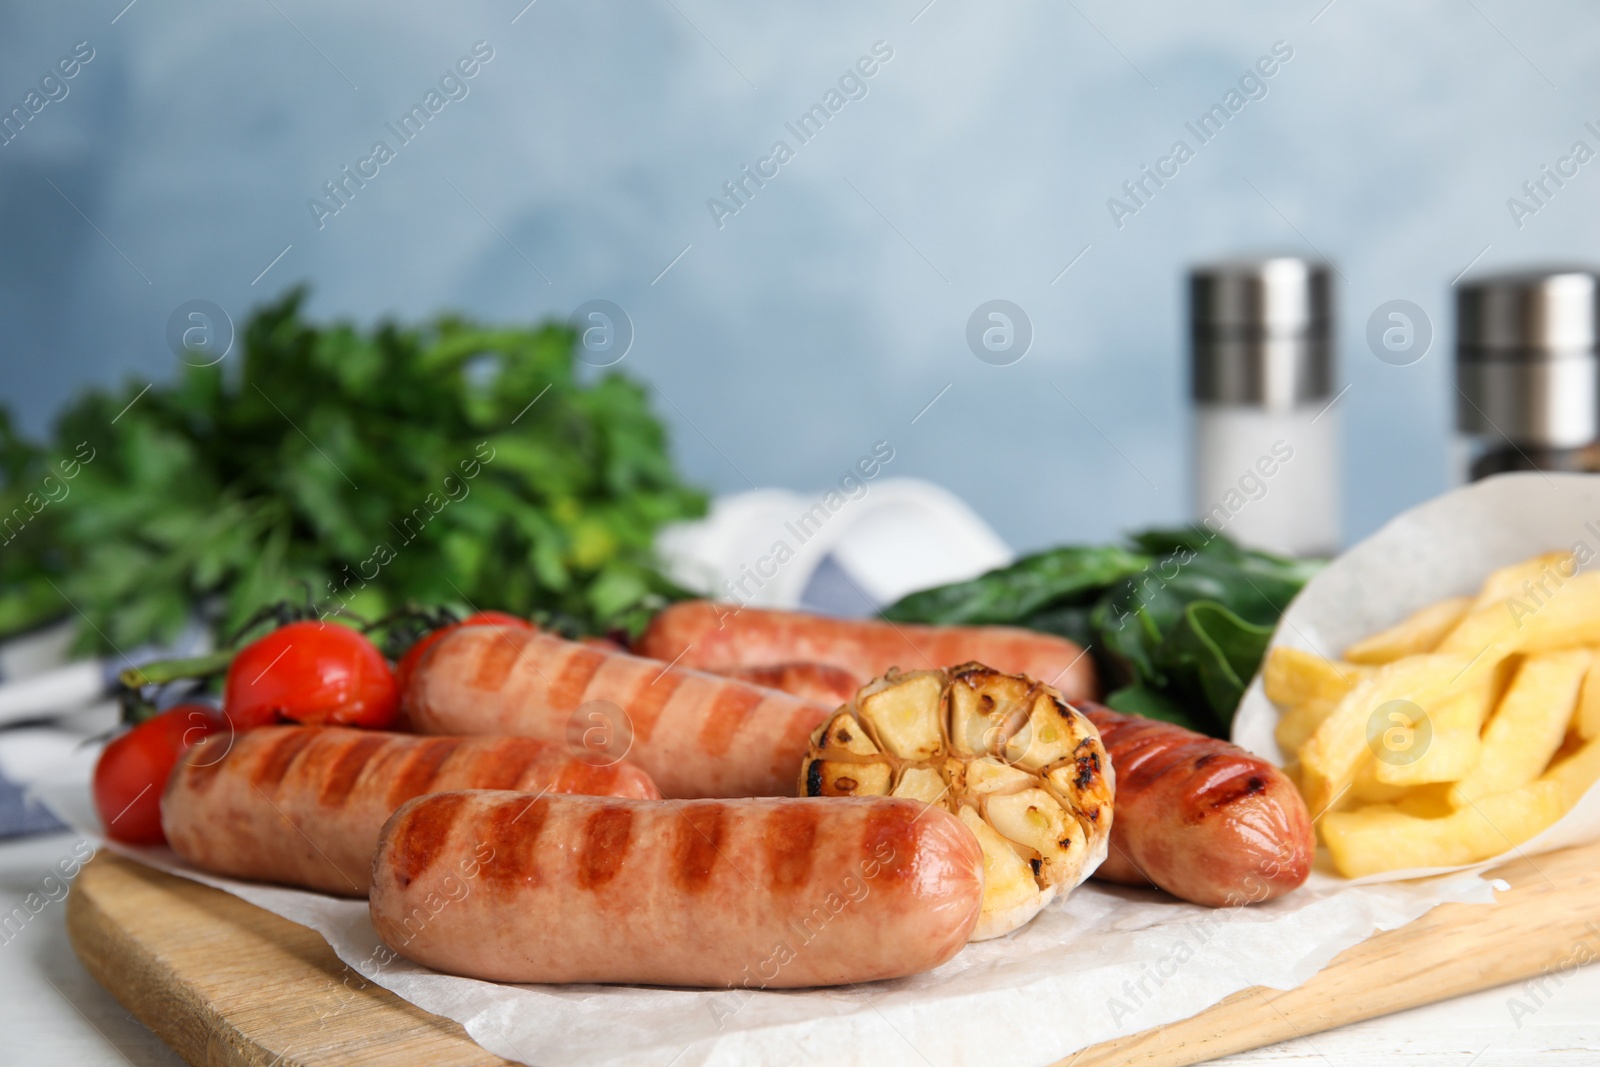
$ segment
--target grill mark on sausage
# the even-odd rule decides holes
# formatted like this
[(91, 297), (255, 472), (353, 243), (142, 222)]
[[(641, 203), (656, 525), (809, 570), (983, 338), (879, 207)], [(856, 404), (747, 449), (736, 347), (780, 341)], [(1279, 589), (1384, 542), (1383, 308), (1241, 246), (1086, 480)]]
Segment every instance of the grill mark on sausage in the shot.
[(1211, 808), (1220, 809), (1233, 804), (1242, 799), (1263, 793), (1266, 787), (1264, 779), (1258, 775), (1250, 775), (1241, 782), (1237, 778), (1230, 782), (1226, 788), (1218, 789), (1215, 794), (1207, 799)]
[(820, 815), (815, 806), (807, 804), (788, 804), (775, 808), (766, 819), (763, 829), (763, 845), (770, 888), (776, 892), (792, 892), (804, 886), (809, 879), (815, 853), (815, 845)]
[(648, 741), (664, 708), (682, 683), (684, 675), (672, 669), (665, 669), (656, 673), (650, 673), (648, 665), (642, 665), (644, 669), (640, 670), (640, 682), (631, 695), (625, 708), (636, 742), (643, 743)]
[(469, 686), (480, 691), (497, 692), (503, 688), (513, 668), (521, 657), (525, 646), (534, 638), (536, 631), (517, 629), (500, 629), (496, 633), (482, 635), (478, 639), (483, 648)]
[(700, 750), (707, 755), (716, 757), (725, 755), (731, 746), (734, 736), (765, 698), (760, 691), (744, 685), (726, 682), (721, 684), (700, 733), (697, 743)]
[(1143, 789), (1188, 763), (1187, 773), (1193, 773), (1195, 763), (1207, 755), (1238, 754), (1237, 750), (1223, 742), (1197, 736), (1182, 728), (1156, 723), (1142, 723), (1136, 728), (1102, 733), (1103, 743), (1121, 785)]
[(727, 676), (762, 687), (776, 689), (804, 700), (836, 706), (848, 702), (861, 687), (853, 674), (831, 664), (802, 661), (794, 661), (761, 666), (740, 667), (722, 672)]
[(547, 823), (550, 807), (549, 800), (541, 795), (514, 798), (498, 803), (475, 823), (482, 836), (481, 848), (485, 846), (491, 851), (483, 859), (480, 876), (492, 887), (503, 893), (512, 891), (521, 886), (536, 886), (542, 883), (543, 875), (538, 863), (540, 837)]
[(1156, 745), (1153, 738), (1145, 737), (1128, 738), (1119, 736), (1114, 737), (1102, 732), (1104, 746), (1118, 777), (1119, 784), (1130, 783), (1139, 775), (1144, 765), (1161, 754), (1160, 746)]
[(915, 877), (914, 856), (917, 812), (914, 804), (897, 803), (875, 807), (864, 820), (860, 847), (862, 855), (870, 857), (879, 864), (877, 878), (890, 882), (905, 882)]
[[(784, 782), (784, 789), (787, 794), (793, 779), (794, 768), (802, 764), (808, 749), (810, 735), (830, 714), (819, 704), (802, 704), (794, 709), (784, 730), (781, 743), (773, 745), (771, 772), (774, 778)], [(818, 776), (818, 791), (808, 795), (820, 795), (820, 777), (819, 762), (813, 762), (810, 773)]]
[(471, 788), (498, 790), (515, 789), (543, 748), (523, 743), (523, 739), (504, 738), (496, 740), (480, 752), (471, 772)]
[(443, 794), (412, 809), (391, 835), (392, 865), (397, 882), (403, 889), (423, 876), (444, 853), (444, 849), (461, 810), (469, 798), (464, 794)]
[(293, 728), (272, 742), (271, 746), (261, 755), (251, 775), (253, 784), (259, 788), (271, 788), (281, 783), (295, 759), (318, 736), (315, 728)]
[(720, 849), (725, 832), (726, 807), (716, 803), (695, 803), (680, 806), (676, 829), (673, 874), (677, 886), (685, 892), (697, 893), (707, 889), (713, 870), (721, 856)]
[(390, 807), (397, 807), (407, 800), (425, 793), (447, 758), (455, 752), (462, 742), (457, 738), (435, 738), (418, 743), (411, 758), (394, 778), (387, 799)]
[(789, 686), (804, 678), (803, 664), (781, 663), (782, 664), (759, 665), (735, 668), (726, 672), (727, 676), (759, 686), (789, 692)]
[(615, 877), (629, 850), (634, 813), (632, 807), (607, 805), (591, 813), (585, 821), (583, 845), (579, 862), (578, 881), (582, 888), (591, 890), (605, 885)]
[(394, 740), (391, 736), (379, 734), (369, 734), (349, 740), (328, 771), (318, 797), (319, 803), (325, 806), (337, 806), (343, 804), (353, 790), (362, 771), (378, 752)]
[[(227, 746), (220, 755), (213, 756), (208, 750), (209, 742), (203, 741), (198, 747), (192, 748), (185, 754), (180, 764), (183, 769), (181, 775), (185, 788), (197, 795), (204, 795), (210, 788), (226, 763), (245, 747), (238, 735), (232, 733), (226, 738)], [(213, 734), (213, 742), (221, 744), (223, 739)]]
[(577, 646), (569, 649), (566, 661), (555, 679), (548, 688), (546, 700), (548, 705), (557, 711), (566, 712), (573, 710), (582, 702), (583, 696), (594, 676), (609, 657), (608, 653), (584, 646)]
[(550, 787), (551, 793), (598, 795), (611, 795), (621, 774), (622, 764), (598, 765), (590, 764), (580, 759), (573, 759), (561, 770)]

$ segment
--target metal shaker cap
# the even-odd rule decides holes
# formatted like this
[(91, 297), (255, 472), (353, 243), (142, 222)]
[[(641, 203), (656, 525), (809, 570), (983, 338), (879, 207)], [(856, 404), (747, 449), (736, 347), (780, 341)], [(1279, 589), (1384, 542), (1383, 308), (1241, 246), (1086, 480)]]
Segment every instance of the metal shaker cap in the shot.
[(1550, 268), (1482, 277), (1461, 285), (1457, 295), (1457, 425), (1463, 432), (1503, 437), (1513, 442), (1547, 448), (1572, 448), (1600, 439), (1600, 275), (1588, 268)]
[(1192, 354), (1192, 395), (1200, 402), (1284, 409), (1331, 396), (1333, 379), (1332, 336), (1332, 295), (1328, 264), (1289, 255), (1224, 261), (1192, 268), (1189, 283)]

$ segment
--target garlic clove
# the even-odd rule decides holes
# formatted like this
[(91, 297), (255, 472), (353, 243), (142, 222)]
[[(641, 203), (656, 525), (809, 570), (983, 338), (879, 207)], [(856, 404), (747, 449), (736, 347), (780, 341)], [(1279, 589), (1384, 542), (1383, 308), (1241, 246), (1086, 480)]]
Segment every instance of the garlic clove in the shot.
[(900, 759), (921, 761), (933, 759), (944, 751), (944, 742), (941, 719), (945, 679), (939, 672), (921, 671), (889, 676), (864, 688), (855, 700), (857, 712), (884, 749)]
[(984, 804), (984, 817), (999, 834), (1011, 841), (1024, 845), (1038, 855), (1040, 866), (1034, 871), (1042, 881), (1052, 884), (1065, 882), (1076, 884), (1078, 869), (1088, 855), (1083, 827), (1046, 791), (1036, 788), (1008, 794), (989, 797)]
[(980, 918), (971, 940), (985, 940), (1009, 933), (1027, 923), (1044, 905), (1046, 898), (1035, 878), (1029, 864), (993, 829), (971, 807), (963, 806), (957, 816), (976, 836), (983, 853), (984, 887)]
[(931, 806), (947, 807), (946, 802), (950, 794), (949, 788), (937, 770), (921, 767), (911, 767), (903, 770), (899, 780), (896, 784), (891, 795), (919, 800)]

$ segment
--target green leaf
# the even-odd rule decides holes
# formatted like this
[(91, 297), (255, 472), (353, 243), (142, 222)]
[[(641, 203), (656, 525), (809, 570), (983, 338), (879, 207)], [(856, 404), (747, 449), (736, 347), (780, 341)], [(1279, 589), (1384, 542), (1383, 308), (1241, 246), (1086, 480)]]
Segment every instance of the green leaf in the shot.
[(1103, 685), (1129, 709), (1225, 736), (1245, 685), (1258, 668), (1273, 626), (1321, 562), (1290, 560), (1241, 547), (1200, 527), (1148, 530), (1129, 536), (1130, 546), (1071, 546), (1035, 554), (972, 580), (914, 593), (884, 611), (885, 617), (906, 622), (1019, 625), (1068, 637), (1092, 652)]
[(1254, 625), (1238, 617), (1222, 605), (1212, 601), (1199, 601), (1187, 605), (1180, 622), (1168, 635), (1158, 654), (1169, 674), (1178, 678), (1182, 687), (1204, 699), (1192, 703), (1209, 711), (1212, 722), (1212, 731), (1225, 736), (1244, 691), (1263, 658), (1272, 633), (1272, 627)]
[(1201, 733), (1209, 732), (1210, 723), (1197, 719), (1184, 705), (1157, 691), (1135, 683), (1113, 691), (1104, 700), (1106, 706), (1123, 713), (1173, 723)]
[(13, 585), (0, 594), (0, 632), (17, 633), (30, 630), (66, 615), (71, 610), (58, 592), (45, 581)]
[(614, 617), (643, 600), (650, 590), (647, 578), (633, 568), (622, 565), (613, 565), (603, 569), (589, 588), (589, 597), (594, 610), (603, 617)]
[(1030, 556), (971, 580), (914, 593), (885, 609), (882, 616), (894, 621), (966, 625), (1014, 622), (1053, 606), (1071, 603), (1141, 570), (1151, 561), (1149, 556), (1113, 546), (1069, 546)]

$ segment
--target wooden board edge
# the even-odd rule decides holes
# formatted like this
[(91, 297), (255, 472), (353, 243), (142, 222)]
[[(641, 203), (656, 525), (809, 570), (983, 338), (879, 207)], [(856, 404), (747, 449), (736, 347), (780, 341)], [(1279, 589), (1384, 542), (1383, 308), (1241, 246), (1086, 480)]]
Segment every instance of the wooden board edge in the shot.
[[(1088, 1047), (1050, 1067), (1183, 1067), (1530, 978), (1571, 962), (1580, 943), (1591, 946), (1590, 960), (1600, 955), (1600, 844), (1571, 848), (1531, 859), (1521, 858), (1485, 875), (1504, 879), (1511, 888), (1496, 893), (1497, 904), (1442, 904), (1405, 926), (1377, 934), (1345, 950), (1303, 984), (1290, 990), (1255, 987), (1235, 993), (1193, 1017)], [(1493, 952), (1474, 953), (1473, 948), (1492, 946)]]
[[(138, 1019), (194, 1067), (253, 1067), (278, 1060), (278, 1054), (252, 1039), (195, 992), (191, 984), (105, 912), (89, 893), (69, 893), (64, 922), (75, 954), (91, 976)], [(103, 862), (105, 852), (89, 862)]]
[[(470, 1067), (510, 1067), (509, 1063), (473, 1042), (459, 1023), (427, 1011), (364, 979), (340, 960), (320, 933), (256, 906), (228, 892), (165, 873), (113, 854), (101, 853), (79, 873), (67, 922), (69, 940), (86, 969), (133, 1013), (196, 1067), (324, 1067), (333, 1063), (369, 1062), (397, 1067), (417, 1063)], [(172, 940), (174, 929), (192, 930), (198, 938)]]

